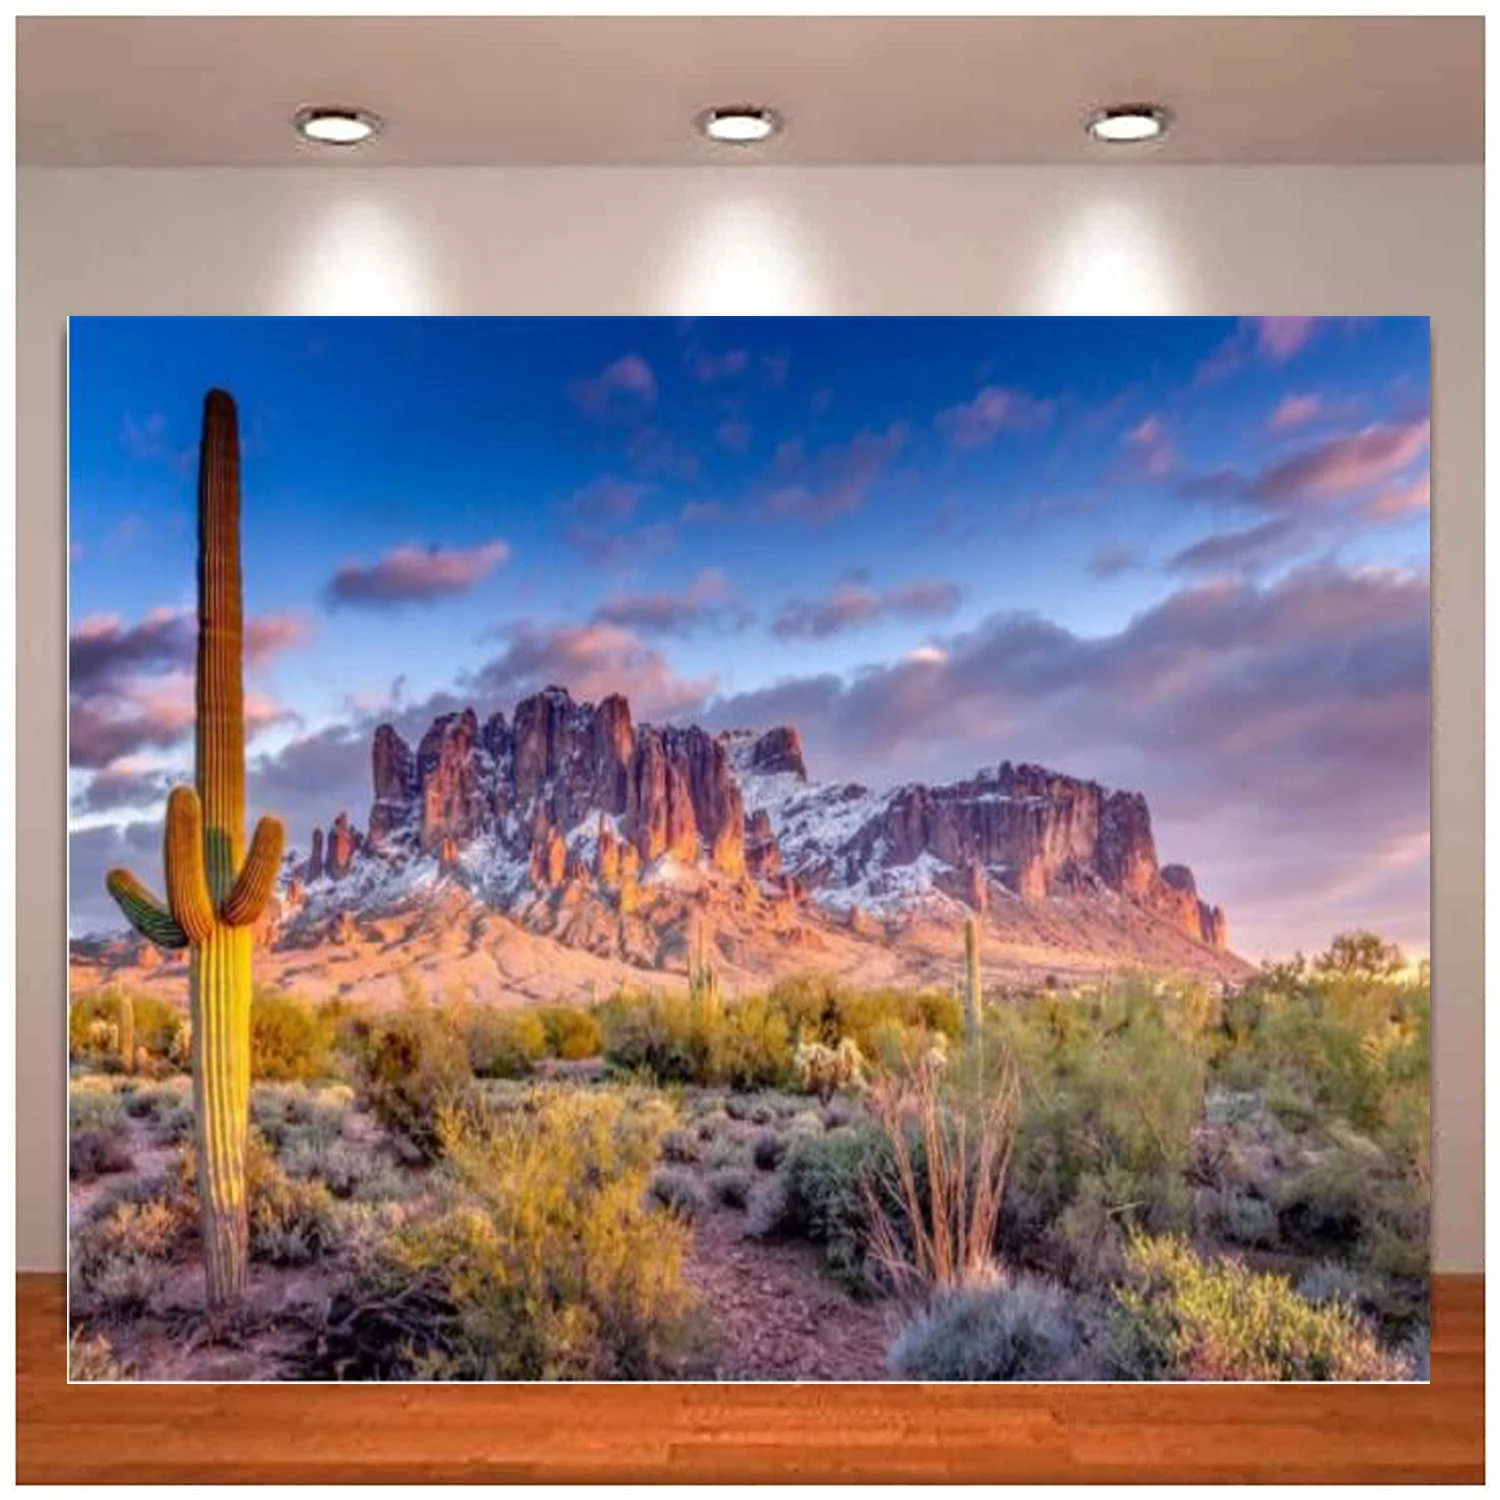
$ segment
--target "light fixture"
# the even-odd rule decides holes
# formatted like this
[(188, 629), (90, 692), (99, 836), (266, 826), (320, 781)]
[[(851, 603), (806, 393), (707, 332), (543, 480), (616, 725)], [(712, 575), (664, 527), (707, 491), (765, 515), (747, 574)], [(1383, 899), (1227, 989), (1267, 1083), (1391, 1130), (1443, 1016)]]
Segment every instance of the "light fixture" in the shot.
[(1139, 144), (1159, 139), (1165, 135), (1172, 122), (1171, 112), (1161, 105), (1138, 103), (1108, 106), (1094, 111), (1086, 120), (1086, 129), (1094, 139), (1110, 144)]
[(705, 109), (697, 118), (698, 129), (711, 140), (721, 143), (737, 145), (750, 145), (769, 139), (783, 128), (780, 116), (770, 108), (745, 103)]
[(298, 111), (293, 119), (293, 127), (303, 139), (319, 145), (350, 147), (358, 145), (374, 137), (382, 129), (383, 122), (380, 117), (366, 110), (345, 106), (308, 106)]

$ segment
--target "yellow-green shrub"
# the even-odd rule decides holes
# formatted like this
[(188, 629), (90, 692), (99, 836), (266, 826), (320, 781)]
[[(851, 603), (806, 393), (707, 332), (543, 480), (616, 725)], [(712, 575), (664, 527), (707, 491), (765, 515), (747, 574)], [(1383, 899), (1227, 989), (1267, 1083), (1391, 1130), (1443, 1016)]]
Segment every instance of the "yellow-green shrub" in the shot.
[(359, 1057), (360, 1088), (372, 1111), (390, 1129), (403, 1135), (429, 1159), (441, 1153), (439, 1119), (444, 1108), (458, 1099), (473, 1083), (467, 1036), (457, 1014), (409, 997), (398, 1009), (370, 1020), (361, 1042)]
[(1126, 1253), (1127, 1282), (1117, 1293), (1121, 1315), (1114, 1330), (1114, 1355), (1122, 1370), (1144, 1379), (1229, 1380), (1386, 1380), (1410, 1378), (1405, 1361), (1381, 1348), (1369, 1327), (1342, 1302), (1315, 1305), (1298, 1296), (1284, 1277), (1253, 1273), (1237, 1261), (1204, 1262), (1180, 1238), (1143, 1238), (1133, 1240)]
[(693, 1299), (681, 1273), (687, 1233), (674, 1218), (648, 1207), (647, 1190), (661, 1133), (671, 1114), (628, 1093), (543, 1087), (521, 1108), (487, 1109), (476, 1104), (442, 1110), (438, 1129), (452, 1191), (451, 1206), (432, 1221), (405, 1226), (391, 1236), (366, 1274), (374, 1287), (399, 1292), (405, 1313), (397, 1331), (383, 1329), (375, 1312), (350, 1325), (367, 1359), (384, 1363), (385, 1373), (456, 1379), (625, 1379), (673, 1374), (689, 1345)]
[(287, 992), (262, 987), (255, 990), (251, 1011), (251, 1078), (269, 1082), (311, 1081), (332, 1076), (335, 1072), (333, 1052), (336, 1024), (334, 1016)]
[(520, 1078), (530, 1073), (536, 1061), (546, 1054), (548, 1047), (547, 1031), (540, 1013), (530, 1009), (508, 1010), (486, 1007), (474, 1011), (468, 1021), (468, 1044), (471, 1067), (475, 1075), (482, 1078)]

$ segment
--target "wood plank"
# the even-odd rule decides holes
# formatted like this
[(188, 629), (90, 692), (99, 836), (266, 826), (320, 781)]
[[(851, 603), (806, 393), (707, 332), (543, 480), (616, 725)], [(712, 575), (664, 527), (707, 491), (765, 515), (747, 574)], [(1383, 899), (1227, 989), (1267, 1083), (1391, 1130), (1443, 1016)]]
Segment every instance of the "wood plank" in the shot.
[(198, 1482), (839, 1481), (1483, 1482), (1483, 1277), (1434, 1278), (1433, 1384), (1426, 1386), (670, 1386), (175, 1386), (66, 1384), (64, 1278), (36, 1274), (17, 1277), (17, 1472), (21, 1483)]

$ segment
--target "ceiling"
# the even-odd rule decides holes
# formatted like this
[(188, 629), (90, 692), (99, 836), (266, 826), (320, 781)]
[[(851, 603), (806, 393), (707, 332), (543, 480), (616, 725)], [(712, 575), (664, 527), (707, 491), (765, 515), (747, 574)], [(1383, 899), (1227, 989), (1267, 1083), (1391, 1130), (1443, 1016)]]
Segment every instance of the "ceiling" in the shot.
[[(156, 18), (23, 18), (17, 23), (18, 158), (21, 165), (690, 165), (721, 161), (818, 165), (1137, 162), (1220, 163), (1481, 162), (1483, 154), (1483, 20), (1469, 17), (903, 18), (168, 17)], [(1119, 100), (1159, 100), (1175, 110), (1179, 126), (1155, 147), (1111, 150), (1087, 139), (1078, 123), (1091, 106)], [(301, 104), (360, 104), (388, 119), (380, 141), (352, 152), (313, 149), (295, 139), (287, 121)], [(763, 147), (731, 150), (698, 139), (690, 122), (705, 105), (745, 101), (773, 104), (787, 119), (785, 135)]]

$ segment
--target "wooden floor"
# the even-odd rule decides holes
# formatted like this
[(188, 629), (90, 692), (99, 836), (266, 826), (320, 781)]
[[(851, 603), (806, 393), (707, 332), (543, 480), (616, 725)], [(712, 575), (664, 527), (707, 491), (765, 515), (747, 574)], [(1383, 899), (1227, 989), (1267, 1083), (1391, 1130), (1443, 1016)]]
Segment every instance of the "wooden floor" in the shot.
[(64, 1279), (51, 1274), (18, 1277), (17, 1475), (21, 1482), (658, 1481), (864, 1480), (1119, 1481), (1483, 1481), (1483, 1284), (1480, 1276), (1436, 1280), (1430, 1387), (892, 1386), (383, 1387), (66, 1385)]

